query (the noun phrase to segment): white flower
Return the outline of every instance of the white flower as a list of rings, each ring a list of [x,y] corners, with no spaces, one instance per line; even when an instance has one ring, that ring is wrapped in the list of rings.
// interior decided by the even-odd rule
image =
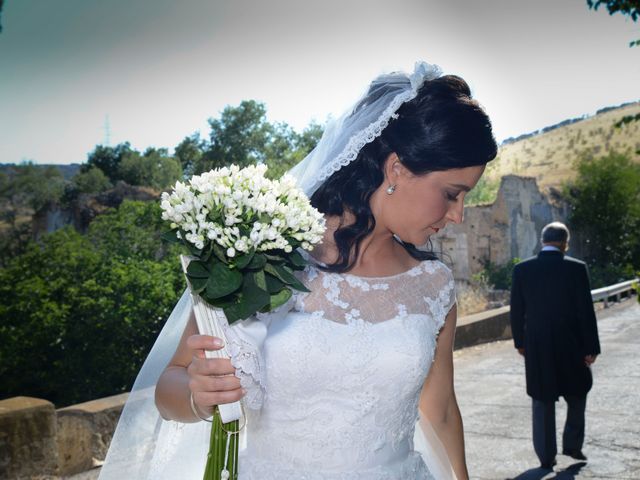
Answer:
[[[231,247],[227,249],[226,253],[228,257],[234,257],[235,255],[235,249]]]
[[[302,248],[312,250],[312,245],[321,241],[325,228],[324,216],[310,205],[309,200],[297,186],[293,177],[286,175],[279,180],[270,180],[264,176],[268,166],[261,164],[240,169],[236,164],[193,176],[188,182],[177,182],[172,193],[162,192],[161,200],[162,219],[170,223],[172,229],[178,228],[178,236],[200,248],[206,247],[209,242],[215,242],[235,255],[253,248],[260,252],[278,248],[293,251],[288,241],[295,240],[301,243]],[[246,233],[241,236],[240,229]]]

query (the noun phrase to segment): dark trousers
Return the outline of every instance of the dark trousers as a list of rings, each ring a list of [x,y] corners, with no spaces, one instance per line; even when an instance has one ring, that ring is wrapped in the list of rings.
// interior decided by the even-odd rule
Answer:
[[[541,463],[550,463],[555,459],[557,452],[556,438],[555,401],[542,401],[533,399],[533,439],[534,449]],[[584,442],[586,396],[564,396],[568,409],[562,439],[563,450],[581,450]]]

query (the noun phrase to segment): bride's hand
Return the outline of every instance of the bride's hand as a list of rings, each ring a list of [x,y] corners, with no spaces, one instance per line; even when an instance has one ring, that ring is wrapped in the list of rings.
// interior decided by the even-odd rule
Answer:
[[[196,334],[188,337],[187,345],[192,352],[192,360],[187,369],[189,377],[189,387],[193,395],[194,403],[204,411],[211,412],[213,406],[239,401],[247,393],[241,388],[240,379],[235,376],[235,369],[228,358],[216,358],[206,359],[204,350],[218,350],[222,348],[222,343],[216,345],[214,341],[222,341],[217,337]]]

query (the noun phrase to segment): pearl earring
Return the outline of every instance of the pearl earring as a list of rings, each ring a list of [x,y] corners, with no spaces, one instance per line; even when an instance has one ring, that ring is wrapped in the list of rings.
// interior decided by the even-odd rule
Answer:
[[[386,189],[386,193],[389,195],[392,195],[394,192],[396,188],[396,186],[395,185],[391,185]]]

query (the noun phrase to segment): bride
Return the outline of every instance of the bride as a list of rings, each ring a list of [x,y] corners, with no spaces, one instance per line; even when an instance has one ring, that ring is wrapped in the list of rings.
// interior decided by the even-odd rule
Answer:
[[[461,77],[441,74],[439,67],[419,62],[413,74],[393,73],[376,77],[363,97],[341,117],[329,124],[316,149],[290,172],[318,210],[325,215],[327,228],[323,240],[307,257],[309,265],[298,275],[311,293],[299,292],[277,311],[252,317],[225,329],[226,346],[213,337],[198,334],[189,296],[186,291],[168,320],[139,375],[121,417],[100,478],[202,479],[211,423],[202,421],[211,415],[213,406],[243,399],[247,424],[241,440],[239,480],[300,479],[353,480],[468,479],[464,448],[463,426],[454,391],[452,355],[456,322],[455,289],[451,270],[429,252],[418,248],[449,223],[462,223],[464,195],[476,185],[487,163],[495,157],[497,149],[488,118]],[[230,359],[205,359],[204,350],[226,349]]]

